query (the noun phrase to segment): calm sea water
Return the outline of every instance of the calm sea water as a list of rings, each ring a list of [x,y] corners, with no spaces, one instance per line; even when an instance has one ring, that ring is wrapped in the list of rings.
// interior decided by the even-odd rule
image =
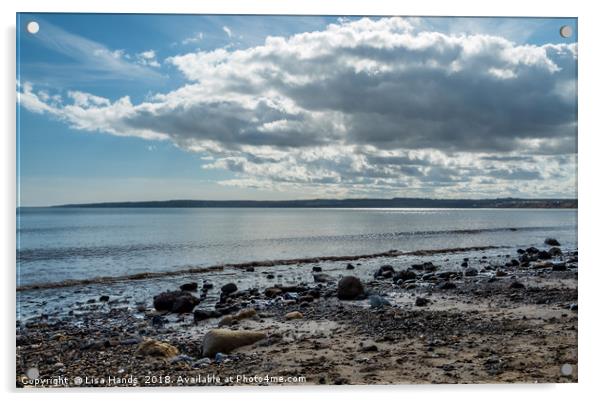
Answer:
[[[545,237],[555,237],[566,247],[577,248],[577,210],[518,209],[294,209],[220,208],[158,209],[20,208],[17,213],[18,223],[17,239],[18,285],[107,276],[117,276],[142,272],[179,270],[188,267],[273,259],[282,259],[334,255],[350,255],[381,252],[393,249],[404,251],[493,245],[500,246],[541,246]]]

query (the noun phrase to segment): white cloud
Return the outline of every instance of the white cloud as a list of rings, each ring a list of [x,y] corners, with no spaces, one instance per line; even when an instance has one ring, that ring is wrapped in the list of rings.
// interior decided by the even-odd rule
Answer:
[[[157,61],[156,57],[156,53],[153,49],[145,51],[136,54],[136,58],[138,63],[145,66],[156,67],[156,68],[160,67],[160,63]]]
[[[181,43],[184,45],[186,45],[199,42],[203,39],[204,35],[202,32],[199,32],[192,36],[184,39]]]
[[[52,114],[78,129],[154,139],[169,139],[181,148],[212,158],[206,169],[229,169],[238,177],[222,184],[297,190],[303,186],[326,193],[449,194],[455,191],[475,193],[527,193],[541,195],[571,191],[576,163],[565,158],[575,152],[576,114],[573,96],[566,96],[566,88],[576,88],[575,72],[577,52],[576,45],[554,44],[539,46],[517,44],[502,37],[487,35],[454,35],[415,29],[413,20],[399,18],[365,19],[354,21],[343,20],[320,31],[302,33],[288,37],[267,37],[263,45],[241,50],[221,49],[194,52],[168,58],[166,62],[178,68],[190,82],[170,92],[156,95],[144,102],[133,105],[128,97],[113,101],[77,93],[70,104],[53,101],[30,87],[21,89],[21,103],[32,112]],[[140,53],[138,59],[155,60],[154,51]],[[515,158],[492,160],[492,154]],[[532,159],[515,159],[528,154]]]
[[[222,29],[226,34],[230,39],[232,37],[232,33],[231,29],[227,26],[223,26]]]

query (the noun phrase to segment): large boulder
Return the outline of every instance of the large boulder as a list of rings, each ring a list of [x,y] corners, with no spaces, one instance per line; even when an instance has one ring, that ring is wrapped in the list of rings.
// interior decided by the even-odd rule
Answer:
[[[214,357],[216,353],[221,353],[228,354],[237,348],[253,344],[256,342],[266,338],[266,334],[258,331],[240,330],[214,329],[208,332],[203,339],[202,350],[202,357]]]
[[[360,280],[356,277],[352,276],[345,276],[339,280],[337,290],[337,295],[339,299],[344,300],[354,300],[359,298],[364,295],[364,289],[363,285]]]
[[[546,245],[553,246],[560,246],[560,245],[559,241],[554,238],[546,238],[544,242]]]
[[[177,313],[191,313],[195,306],[199,304],[200,300],[188,292],[180,291],[167,291],[169,292],[164,292],[154,297],[153,301],[154,307],[157,311],[167,311]]]

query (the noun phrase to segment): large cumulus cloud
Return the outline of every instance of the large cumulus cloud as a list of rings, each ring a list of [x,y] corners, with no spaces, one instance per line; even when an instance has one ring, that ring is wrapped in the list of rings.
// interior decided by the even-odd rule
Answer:
[[[506,188],[520,195],[522,190],[540,195],[566,193],[574,184],[576,129],[576,44],[518,45],[502,37],[483,35],[450,35],[416,29],[410,21],[399,17],[339,22],[321,31],[301,33],[290,37],[267,37],[263,45],[241,50],[222,49],[170,56],[164,63],[177,67],[189,83],[168,93],[156,94],[147,101],[135,105],[126,97],[114,101],[72,91],[67,99],[38,92],[24,83],[20,89],[20,102],[31,111],[53,115],[78,129],[172,141],[185,150],[203,153],[208,162],[204,168],[227,169],[238,175],[224,184],[280,188],[308,185],[336,194],[402,194],[440,193],[442,188],[486,194]]]

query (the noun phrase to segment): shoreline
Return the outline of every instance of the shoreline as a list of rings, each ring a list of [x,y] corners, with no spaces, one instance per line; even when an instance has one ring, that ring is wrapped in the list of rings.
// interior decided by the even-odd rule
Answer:
[[[151,305],[158,292],[149,294],[144,305],[125,302],[129,296],[98,298],[74,304],[67,316],[40,316],[17,324],[17,387],[30,386],[22,377],[31,367],[38,369],[40,378],[51,380],[57,376],[92,378],[82,383],[45,384],[51,387],[116,386],[311,384],[500,383],[535,383],[577,382],[577,285],[578,251],[545,246],[538,250],[514,249],[510,254],[497,254],[484,250],[436,255],[425,253],[411,257],[376,259],[377,264],[311,263],[297,267],[322,278],[311,281],[301,280],[291,272],[289,284],[262,281],[259,287],[231,289],[219,283],[213,288],[201,289],[216,278],[210,272],[162,282],[161,291],[178,291],[178,284],[186,284],[194,276],[199,289],[179,295],[187,299],[208,297],[212,302],[199,304],[194,313],[176,313],[157,309]],[[208,334],[216,329],[225,330],[229,336],[260,332],[261,340],[213,354],[205,354],[216,344],[207,343]],[[219,377],[304,377],[304,383],[206,382],[192,380],[212,375]],[[339,283],[344,276],[358,276],[363,286],[363,295],[353,300],[339,299]],[[169,377],[170,382],[144,382],[149,373],[152,377]],[[265,279],[268,272],[258,270],[244,273]],[[113,384],[101,379],[108,377],[125,379]],[[232,281],[236,288],[236,275],[220,277]],[[462,270],[450,270],[458,264],[463,264]],[[147,285],[141,281],[134,281],[133,286]],[[128,382],[127,378],[137,379],[135,384]],[[320,265],[326,270],[316,271]]]
[[[15,287],[17,292],[33,290],[59,288],[101,283],[104,284],[111,284],[123,281],[143,280],[148,279],[189,274],[205,273],[219,271],[226,268],[243,269],[258,267],[268,267],[278,265],[288,265],[318,263],[329,261],[355,261],[363,259],[370,259],[387,257],[410,256],[423,256],[457,252],[476,251],[499,248],[496,246],[478,246],[474,247],[452,248],[428,250],[422,250],[403,252],[393,250],[378,253],[357,255],[333,256],[328,256],[301,258],[267,260],[215,265],[204,267],[196,267],[171,271],[151,272],[144,272],[121,276],[106,276],[87,279],[71,280],[66,280],[59,282],[55,282],[24,285]]]

